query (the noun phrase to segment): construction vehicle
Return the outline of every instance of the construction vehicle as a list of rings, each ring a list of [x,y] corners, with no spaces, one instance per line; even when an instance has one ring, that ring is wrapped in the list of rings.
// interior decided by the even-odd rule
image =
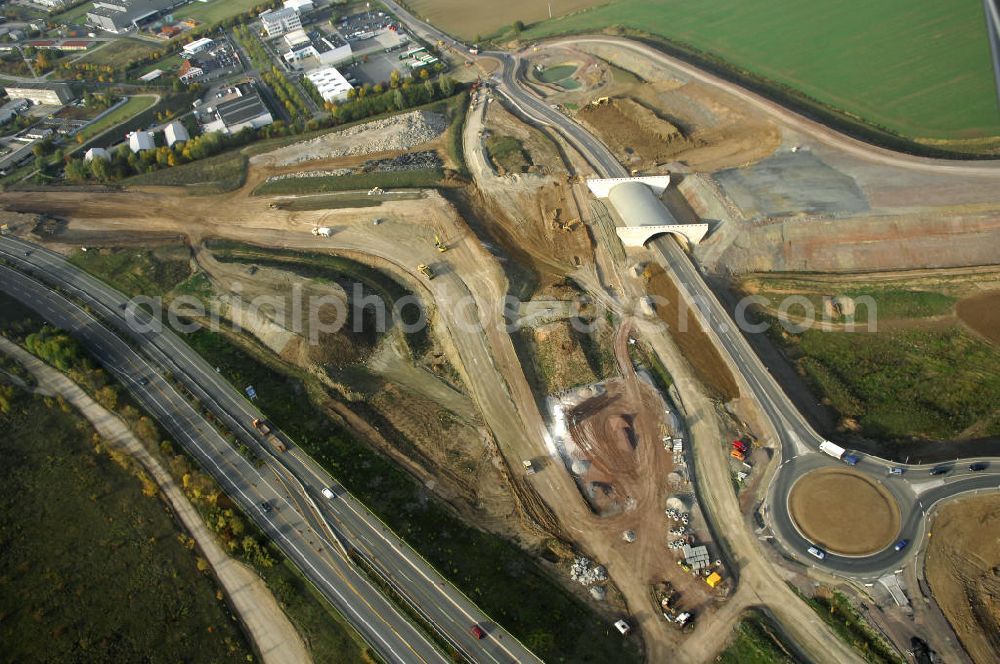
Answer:
[[[253,427],[264,437],[267,442],[279,452],[285,452],[287,449],[283,442],[274,435],[269,425],[263,419],[256,418],[252,420]]]
[[[749,446],[742,440],[737,439],[733,441],[732,446],[734,448],[745,454],[749,451]]]
[[[435,234],[434,238],[435,240],[435,245],[438,251],[442,253],[446,252],[448,249],[447,245],[443,242],[438,234]]]
[[[739,461],[745,461],[745,454],[739,450],[735,448],[731,450],[730,455],[731,457],[736,459]]]
[[[333,235],[333,229],[329,227],[317,227],[312,229],[312,234],[315,236],[328,238]]]
[[[598,98],[591,102],[591,106],[596,107],[605,104],[609,102],[609,96],[604,96]]]
[[[522,462],[526,475],[532,475],[536,473],[536,471],[531,460],[523,460]]]
[[[417,266],[417,270],[425,277],[429,280],[431,280],[434,278],[434,274],[428,265],[422,263]]]

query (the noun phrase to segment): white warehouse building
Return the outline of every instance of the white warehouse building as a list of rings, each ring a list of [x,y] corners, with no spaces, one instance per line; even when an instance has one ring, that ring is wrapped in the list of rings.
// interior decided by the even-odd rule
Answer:
[[[175,120],[167,125],[164,129],[164,135],[168,146],[172,147],[176,142],[181,141],[181,142],[189,140],[189,135],[186,129],[182,123]]]
[[[137,131],[129,133],[128,138],[129,146],[132,152],[137,153],[155,148],[155,142],[153,133],[148,131]]]
[[[215,42],[210,38],[205,37],[192,42],[184,46],[182,50],[186,56],[192,56],[196,54],[211,49]]]
[[[340,101],[347,98],[348,92],[354,88],[341,73],[334,67],[330,66],[310,71],[305,74],[306,79],[313,83],[324,100],[329,102]]]

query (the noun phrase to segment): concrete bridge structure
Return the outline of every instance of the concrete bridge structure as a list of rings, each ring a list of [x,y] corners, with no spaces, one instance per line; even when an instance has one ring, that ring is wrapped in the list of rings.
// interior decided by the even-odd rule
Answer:
[[[680,224],[659,198],[670,184],[670,175],[660,176],[595,179],[587,180],[588,189],[598,198],[608,199],[625,225],[616,228],[616,232],[625,247],[641,247],[655,237],[667,233],[682,236],[691,244],[699,243],[708,233],[708,225],[704,223],[690,224]]]

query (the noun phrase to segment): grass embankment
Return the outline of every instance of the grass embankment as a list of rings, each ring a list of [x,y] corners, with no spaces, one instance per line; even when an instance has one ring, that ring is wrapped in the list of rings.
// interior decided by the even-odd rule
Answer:
[[[882,287],[768,275],[764,277],[756,276],[743,280],[740,287],[745,292],[764,297],[767,301],[767,307],[776,310],[788,296],[807,299],[812,306],[813,315],[809,317],[803,305],[792,305],[788,311],[791,316],[823,320],[826,309],[826,320],[835,323],[847,322],[849,318],[843,311],[829,311],[824,304],[824,298],[848,297],[859,301],[858,311],[853,317],[857,324],[864,325],[869,321],[916,318],[944,315],[950,313],[958,298],[950,294],[937,291],[904,288],[895,284]]]
[[[891,440],[912,437],[936,439],[954,438],[976,425],[976,436],[1000,435],[1000,414],[996,405],[1000,399],[1000,350],[989,346],[955,326],[944,330],[930,329],[896,330],[876,333],[807,331],[801,335],[788,335],[784,343],[799,355],[798,363],[841,415],[857,421],[866,437]]]
[[[921,283],[918,289],[908,289],[897,283],[871,285],[794,277],[752,277],[743,282],[742,289],[768,299],[770,315],[788,295],[807,299],[813,310],[812,319],[839,324],[849,322],[848,308],[830,309],[823,300],[833,297],[857,298],[854,331],[826,331],[813,328],[800,333],[787,332],[774,318],[769,318],[771,335],[814,386],[817,394],[828,399],[847,429],[856,429],[867,438],[898,442],[909,438],[942,439],[986,436],[1000,434],[1000,414],[995,407],[1000,397],[1000,350],[967,332],[954,316],[955,304],[965,287],[960,279]],[[803,306],[795,305],[787,310],[797,323],[805,317]],[[878,325],[869,333],[869,321]]]
[[[352,438],[349,433],[336,426],[306,395],[312,392],[292,370],[274,370],[215,334],[202,329],[186,339],[235,385],[253,384],[258,387],[258,404],[268,417],[331,472],[474,601],[544,659],[566,661],[638,661],[639,655],[629,642],[625,646],[609,624],[549,579],[527,554],[503,538],[465,525],[435,500],[427,500],[426,490],[390,461]]]
[[[525,151],[522,142],[515,138],[510,136],[497,135],[486,138],[485,147],[487,152],[494,164],[501,173],[521,173],[527,171],[531,164],[531,160]]]
[[[580,339],[584,334],[573,329],[569,323],[557,322],[534,329],[528,328],[519,332],[519,351],[522,356],[522,364],[527,360],[531,365],[537,387],[546,395],[556,394],[572,388],[597,382],[598,377],[588,358]],[[530,357],[523,357],[526,351]]]
[[[279,250],[253,246],[231,241],[213,240],[205,244],[219,261],[240,263],[286,270],[313,280],[340,284],[348,295],[353,297],[354,284],[360,284],[364,295],[375,294],[383,301],[388,319],[396,303],[403,299],[413,299],[414,295],[388,274],[343,257],[326,254]],[[406,335],[404,340],[414,356],[419,356],[430,347],[429,329],[424,325]],[[374,313],[367,309],[363,322],[363,330],[353,337],[359,345],[373,346],[378,332],[375,328]],[[416,326],[420,319],[420,312],[415,306],[409,305],[401,308],[400,317],[403,323]],[[353,326],[355,313],[352,305],[343,328],[349,329]]]
[[[143,295],[153,296],[164,295],[188,278],[191,274],[190,261],[190,250],[187,246],[174,244],[151,249],[139,248],[123,248],[91,249],[85,252],[77,251],[68,258],[70,262],[90,273],[130,296]]]
[[[762,614],[756,611],[751,611],[744,615],[734,629],[734,639],[726,649],[714,660],[717,664],[794,664],[799,660],[792,655],[790,648],[776,631],[772,623]]]
[[[901,664],[905,661],[885,641],[855,610],[843,593],[835,592],[828,595],[817,595],[810,598],[804,597],[801,592],[793,588],[820,617],[826,623],[847,643],[851,645],[865,661],[874,664]]]
[[[233,620],[203,562],[182,544],[177,528],[156,498],[144,494],[139,481],[108,455],[94,450],[102,443],[86,422],[60,401],[17,392],[0,419],[1,482],[5,489],[0,504],[0,556],[5,571],[0,579],[0,639],[4,644],[4,658],[10,661],[147,661],[158,653],[174,661],[246,662],[252,650]]]
[[[103,132],[127,121],[152,107],[156,101],[156,97],[152,95],[136,95],[129,98],[126,103],[116,108],[95,122],[88,125],[81,130],[78,135],[82,136],[83,143],[90,140]]]
[[[244,184],[247,172],[248,158],[238,149],[204,159],[173,167],[130,177],[121,182],[125,185],[185,186],[194,195],[209,195],[223,193],[239,189]]]
[[[36,313],[0,291],[0,330],[5,336],[22,342],[38,329],[43,329],[45,342],[33,347],[44,349],[44,359],[58,368],[63,368],[77,382],[108,408],[116,410],[146,447],[161,460],[210,528],[215,532],[224,548],[250,566],[261,576],[305,641],[316,661],[371,662],[371,657],[362,639],[338,612],[316,590],[274,544],[266,539],[260,531],[221,490],[212,478],[200,469],[191,457],[175,449],[152,419],[142,413],[118,385],[108,381],[107,374],[96,368],[90,358],[63,334],[42,327],[43,321]],[[188,536],[178,538],[189,549],[193,542]]]
[[[443,176],[442,169],[428,168],[410,171],[361,173],[337,176],[298,177],[266,182],[255,189],[252,195],[261,196],[289,194],[306,194],[368,189],[378,186],[384,189],[436,187],[441,184]]]
[[[533,25],[520,36],[524,41],[562,34],[599,32],[616,25],[630,33],[649,37],[665,50],[744,83],[772,97],[867,138],[920,152],[934,147],[966,153],[994,153],[1000,149],[1000,123],[985,18],[981,3],[970,2],[959,5],[922,0],[873,3],[859,0],[822,5],[808,3],[790,4],[773,0],[726,0],[710,3],[693,3],[682,0],[619,0],[588,11]]]

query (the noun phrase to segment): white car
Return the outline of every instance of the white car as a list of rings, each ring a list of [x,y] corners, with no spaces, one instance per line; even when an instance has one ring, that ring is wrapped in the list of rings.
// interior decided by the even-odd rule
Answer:
[[[324,497],[328,499],[332,499],[336,496],[330,488],[323,488],[321,492]]]
[[[815,546],[811,546],[808,550],[808,553],[820,560],[825,559],[826,553],[821,549]]]

